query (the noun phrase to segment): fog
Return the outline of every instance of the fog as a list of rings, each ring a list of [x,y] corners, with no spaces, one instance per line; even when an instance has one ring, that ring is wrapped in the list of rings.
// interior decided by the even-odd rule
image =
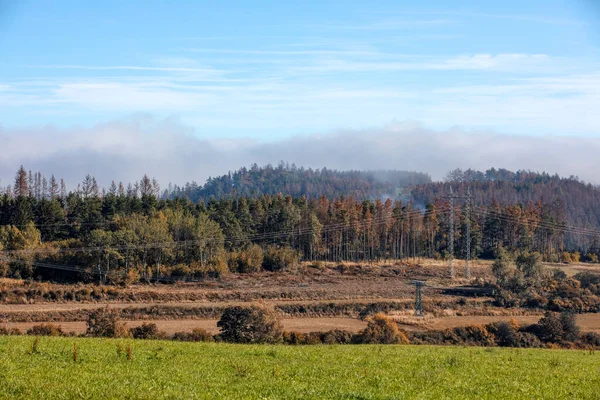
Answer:
[[[456,168],[485,170],[491,167],[543,171],[564,176],[575,175],[588,182],[599,183],[596,173],[600,165],[596,159],[600,149],[600,138],[565,136],[504,135],[496,132],[460,129],[434,130],[417,123],[393,123],[370,129],[356,130],[341,130],[303,135],[272,141],[259,141],[242,137],[235,139],[201,138],[190,128],[173,118],[157,119],[146,116],[136,116],[87,128],[58,129],[50,127],[24,129],[0,128],[0,186],[12,185],[16,170],[22,164],[27,169],[65,178],[68,186],[73,188],[88,173],[96,177],[100,185],[108,186],[111,180],[127,182],[138,180],[144,173],[157,178],[164,187],[168,183],[181,184],[191,180],[202,184],[210,176],[217,176],[242,166],[273,164],[283,161],[306,167],[340,169],[396,169],[426,172],[435,180],[441,179],[448,170]]]

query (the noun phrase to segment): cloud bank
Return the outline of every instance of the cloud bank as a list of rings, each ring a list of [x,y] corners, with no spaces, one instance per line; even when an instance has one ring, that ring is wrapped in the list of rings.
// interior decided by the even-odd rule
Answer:
[[[48,127],[25,129],[0,129],[0,186],[12,185],[16,169],[22,164],[28,169],[65,178],[68,185],[73,188],[88,173],[96,177],[101,185],[107,186],[111,180],[127,182],[139,180],[143,173],[155,177],[166,187],[167,183],[181,184],[191,180],[202,184],[210,176],[216,176],[253,163],[261,165],[283,161],[306,167],[345,169],[399,169],[420,171],[430,173],[434,179],[441,179],[447,171],[458,167],[484,170],[491,167],[543,171],[564,176],[576,175],[587,182],[600,183],[596,173],[600,164],[597,160],[600,149],[600,138],[565,136],[511,136],[493,132],[460,129],[432,130],[419,123],[393,123],[377,128],[358,130],[342,130],[292,137],[268,142],[245,138],[231,139],[205,139],[197,137],[194,130],[173,118],[159,119],[147,116],[135,116],[86,128],[59,129]]]

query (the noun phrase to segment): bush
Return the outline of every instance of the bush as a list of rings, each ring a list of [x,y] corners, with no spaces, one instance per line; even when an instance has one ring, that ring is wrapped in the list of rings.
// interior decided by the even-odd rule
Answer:
[[[395,321],[389,317],[382,313],[378,313],[367,319],[367,326],[355,339],[358,343],[371,344],[408,344],[409,340],[404,333],[400,331]]]
[[[512,262],[508,254],[504,249],[500,248],[498,252],[497,257],[494,262],[492,266],[492,273],[496,278],[498,283],[502,285],[506,282],[510,275]]]
[[[513,325],[507,322],[504,321],[496,323],[490,324],[487,327],[488,331],[494,335],[496,343],[500,346],[505,347],[517,347],[518,341],[518,335],[516,330]]]
[[[290,332],[284,332],[283,337],[283,343],[293,345],[305,345],[328,344],[348,344],[353,343],[355,335],[351,332],[342,330],[333,330],[325,332],[314,332],[304,333],[292,331]]]
[[[589,272],[580,272],[573,276],[576,280],[578,280],[583,288],[590,288],[592,287],[600,284],[600,275],[591,273]]]
[[[576,321],[576,314],[568,312],[563,312],[560,316],[560,321],[562,325],[563,334],[562,335],[562,340],[572,342],[574,342],[578,340],[580,336],[580,329]]]
[[[264,258],[263,251],[261,247],[255,244],[253,244],[246,249],[241,251],[237,253],[236,261],[237,267],[237,271],[241,273],[257,272],[260,271],[263,264]]]
[[[567,342],[577,342],[580,338],[580,329],[576,322],[576,315],[570,312],[564,312],[559,315],[548,311],[539,321],[536,325],[532,326],[530,330],[535,334],[544,342],[556,343]]]
[[[517,257],[516,262],[517,268],[524,274],[525,278],[537,284],[543,276],[544,268],[541,262],[541,257],[539,253],[523,253]]]
[[[249,307],[234,306],[226,308],[222,316],[217,325],[221,330],[219,337],[222,341],[238,343],[272,343],[281,342],[283,335],[283,331],[282,326],[277,315],[273,309],[262,306],[254,305]]]
[[[332,331],[324,332],[321,336],[321,340],[323,344],[351,344],[354,337],[354,335],[350,332],[342,330],[330,330]]]
[[[12,328],[0,327],[0,335],[4,336],[9,335],[20,335],[23,333],[17,328]]]
[[[305,334],[300,332],[292,331],[285,331],[282,338],[284,344],[297,345],[305,344]]]
[[[42,324],[32,326],[31,328],[26,331],[27,335],[40,336],[63,336],[66,334],[62,330],[61,326],[50,323]]]
[[[190,342],[213,342],[214,340],[213,336],[204,329],[200,328],[195,328],[190,332],[178,332],[173,335],[172,339],[181,341]]]
[[[587,347],[600,348],[600,334],[593,332],[586,332],[580,335],[580,347]]]
[[[160,337],[158,327],[155,323],[143,323],[142,325],[135,327],[129,329],[130,334],[133,338],[138,339],[156,339]]]
[[[516,343],[515,347],[526,348],[538,348],[543,346],[542,342],[541,342],[537,336],[531,333],[527,332],[517,332]]]
[[[125,325],[119,322],[119,314],[117,310],[111,309],[107,306],[106,307],[97,309],[90,312],[88,316],[86,333],[88,336],[101,337],[127,337],[129,333],[126,328]]]
[[[264,269],[271,271],[276,271],[288,268],[295,265],[299,263],[300,256],[298,252],[288,247],[271,246],[267,246],[264,252],[264,256],[263,265]]]
[[[460,338],[462,344],[484,346],[492,346],[496,344],[494,335],[490,333],[485,326],[472,325],[474,326],[458,327],[453,329],[455,334]]]

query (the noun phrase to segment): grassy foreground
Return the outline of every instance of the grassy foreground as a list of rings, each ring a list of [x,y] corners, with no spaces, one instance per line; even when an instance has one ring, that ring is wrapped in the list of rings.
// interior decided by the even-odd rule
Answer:
[[[370,399],[469,398],[504,399],[517,398],[543,398],[552,399],[597,398],[600,385],[600,353],[592,354],[585,351],[378,345],[287,346],[241,345],[107,339],[58,338],[40,338],[36,353],[32,351],[33,337],[0,337],[0,398],[12,399],[125,398],[142,399],[165,398],[304,398]],[[77,362],[73,361],[73,343],[78,347]],[[127,360],[126,347],[132,346],[132,360]]]

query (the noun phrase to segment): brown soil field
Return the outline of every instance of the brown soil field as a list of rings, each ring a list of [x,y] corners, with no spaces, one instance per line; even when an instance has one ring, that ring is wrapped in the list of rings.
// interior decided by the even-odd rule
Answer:
[[[443,294],[442,289],[468,284],[464,278],[465,261],[455,260],[456,280],[448,279],[448,262],[432,260],[413,260],[409,262],[385,262],[359,265],[352,263],[323,263],[317,268],[305,263],[296,270],[271,273],[229,274],[220,279],[189,283],[163,284],[138,284],[127,287],[32,282],[10,279],[0,279],[0,303],[0,326],[13,326],[25,331],[33,325],[46,321],[54,321],[62,326],[65,331],[84,332],[88,310],[108,305],[120,310],[122,319],[130,326],[136,326],[147,320],[156,323],[160,329],[170,334],[199,327],[217,333],[216,320],[224,308],[233,305],[246,305],[259,301],[273,306],[281,312],[285,329],[304,332],[340,329],[356,332],[366,325],[359,318],[363,309],[373,310],[381,307],[392,316],[407,330],[435,330],[475,324],[485,324],[514,317],[521,324],[535,323],[540,316],[539,310],[518,310],[493,307],[489,298],[465,298]],[[430,286],[424,289],[424,306],[427,316],[422,319],[413,317],[414,287],[410,283],[412,279],[425,280]],[[583,271],[600,272],[600,265],[581,264],[545,264],[550,268],[560,268],[570,276]],[[600,314],[578,314],[578,322],[583,331],[594,331],[600,333]],[[487,279],[491,277],[491,261],[476,261],[471,264],[473,279]],[[93,293],[81,299],[64,294],[80,292]]]
[[[167,284],[138,284],[127,287],[72,284],[41,283],[10,279],[0,279],[0,303],[6,304],[49,303],[73,302],[77,303],[112,302],[129,302],[134,303],[200,301],[212,302],[221,301],[238,301],[243,302],[261,300],[321,300],[403,298],[411,298],[414,289],[410,282],[415,279],[424,280],[434,287],[447,287],[469,283],[460,277],[464,274],[464,264],[457,260],[454,265],[458,279],[452,280],[448,279],[448,266],[446,262],[431,260],[418,260],[411,263],[405,262],[360,264],[346,263],[341,264],[326,263],[320,268],[310,267],[305,264],[294,271],[266,272],[243,274],[229,274],[218,280],[208,280],[200,282]],[[472,264],[472,274],[474,278],[484,278],[489,276],[489,263],[479,261]]]
[[[441,330],[449,328],[472,325],[482,325],[502,321],[509,321],[513,318],[521,325],[527,325],[537,323],[541,315],[521,315],[513,316],[507,315],[505,316],[461,316],[445,317],[428,319],[426,323],[421,325],[409,324],[399,324],[402,328],[408,331]],[[366,326],[366,322],[358,319],[339,317],[323,317],[319,318],[286,318],[281,321],[285,330],[302,332],[325,331],[336,329],[358,332]],[[157,324],[158,328],[168,334],[184,331],[188,332],[195,328],[202,328],[213,334],[218,334],[217,319],[207,319],[205,320],[166,320],[124,321],[128,327],[138,326],[145,322],[151,322]],[[577,316],[577,321],[583,332],[589,331],[600,333],[600,314],[582,314]],[[86,323],[81,321],[58,323],[65,332],[85,333]],[[18,323],[4,323],[0,326],[8,328],[18,328],[23,332],[39,323],[29,322],[22,322]]]
[[[281,320],[285,330],[301,332],[305,333],[315,331],[327,331],[335,329],[340,329],[354,332],[358,332],[366,326],[366,322],[357,319],[347,318],[293,318]],[[124,321],[128,327],[140,326],[143,322],[151,322],[156,324],[160,330],[165,332],[171,335],[177,332],[188,332],[195,328],[203,328],[212,334],[216,334],[220,331],[217,326],[217,319],[209,319],[205,320],[159,320],[137,321]],[[65,332],[74,332],[77,334],[85,333],[86,329],[86,323],[82,321],[74,322],[61,322],[59,324]],[[40,323],[28,323],[20,323],[0,324],[0,326],[6,327],[17,328],[23,332]]]

